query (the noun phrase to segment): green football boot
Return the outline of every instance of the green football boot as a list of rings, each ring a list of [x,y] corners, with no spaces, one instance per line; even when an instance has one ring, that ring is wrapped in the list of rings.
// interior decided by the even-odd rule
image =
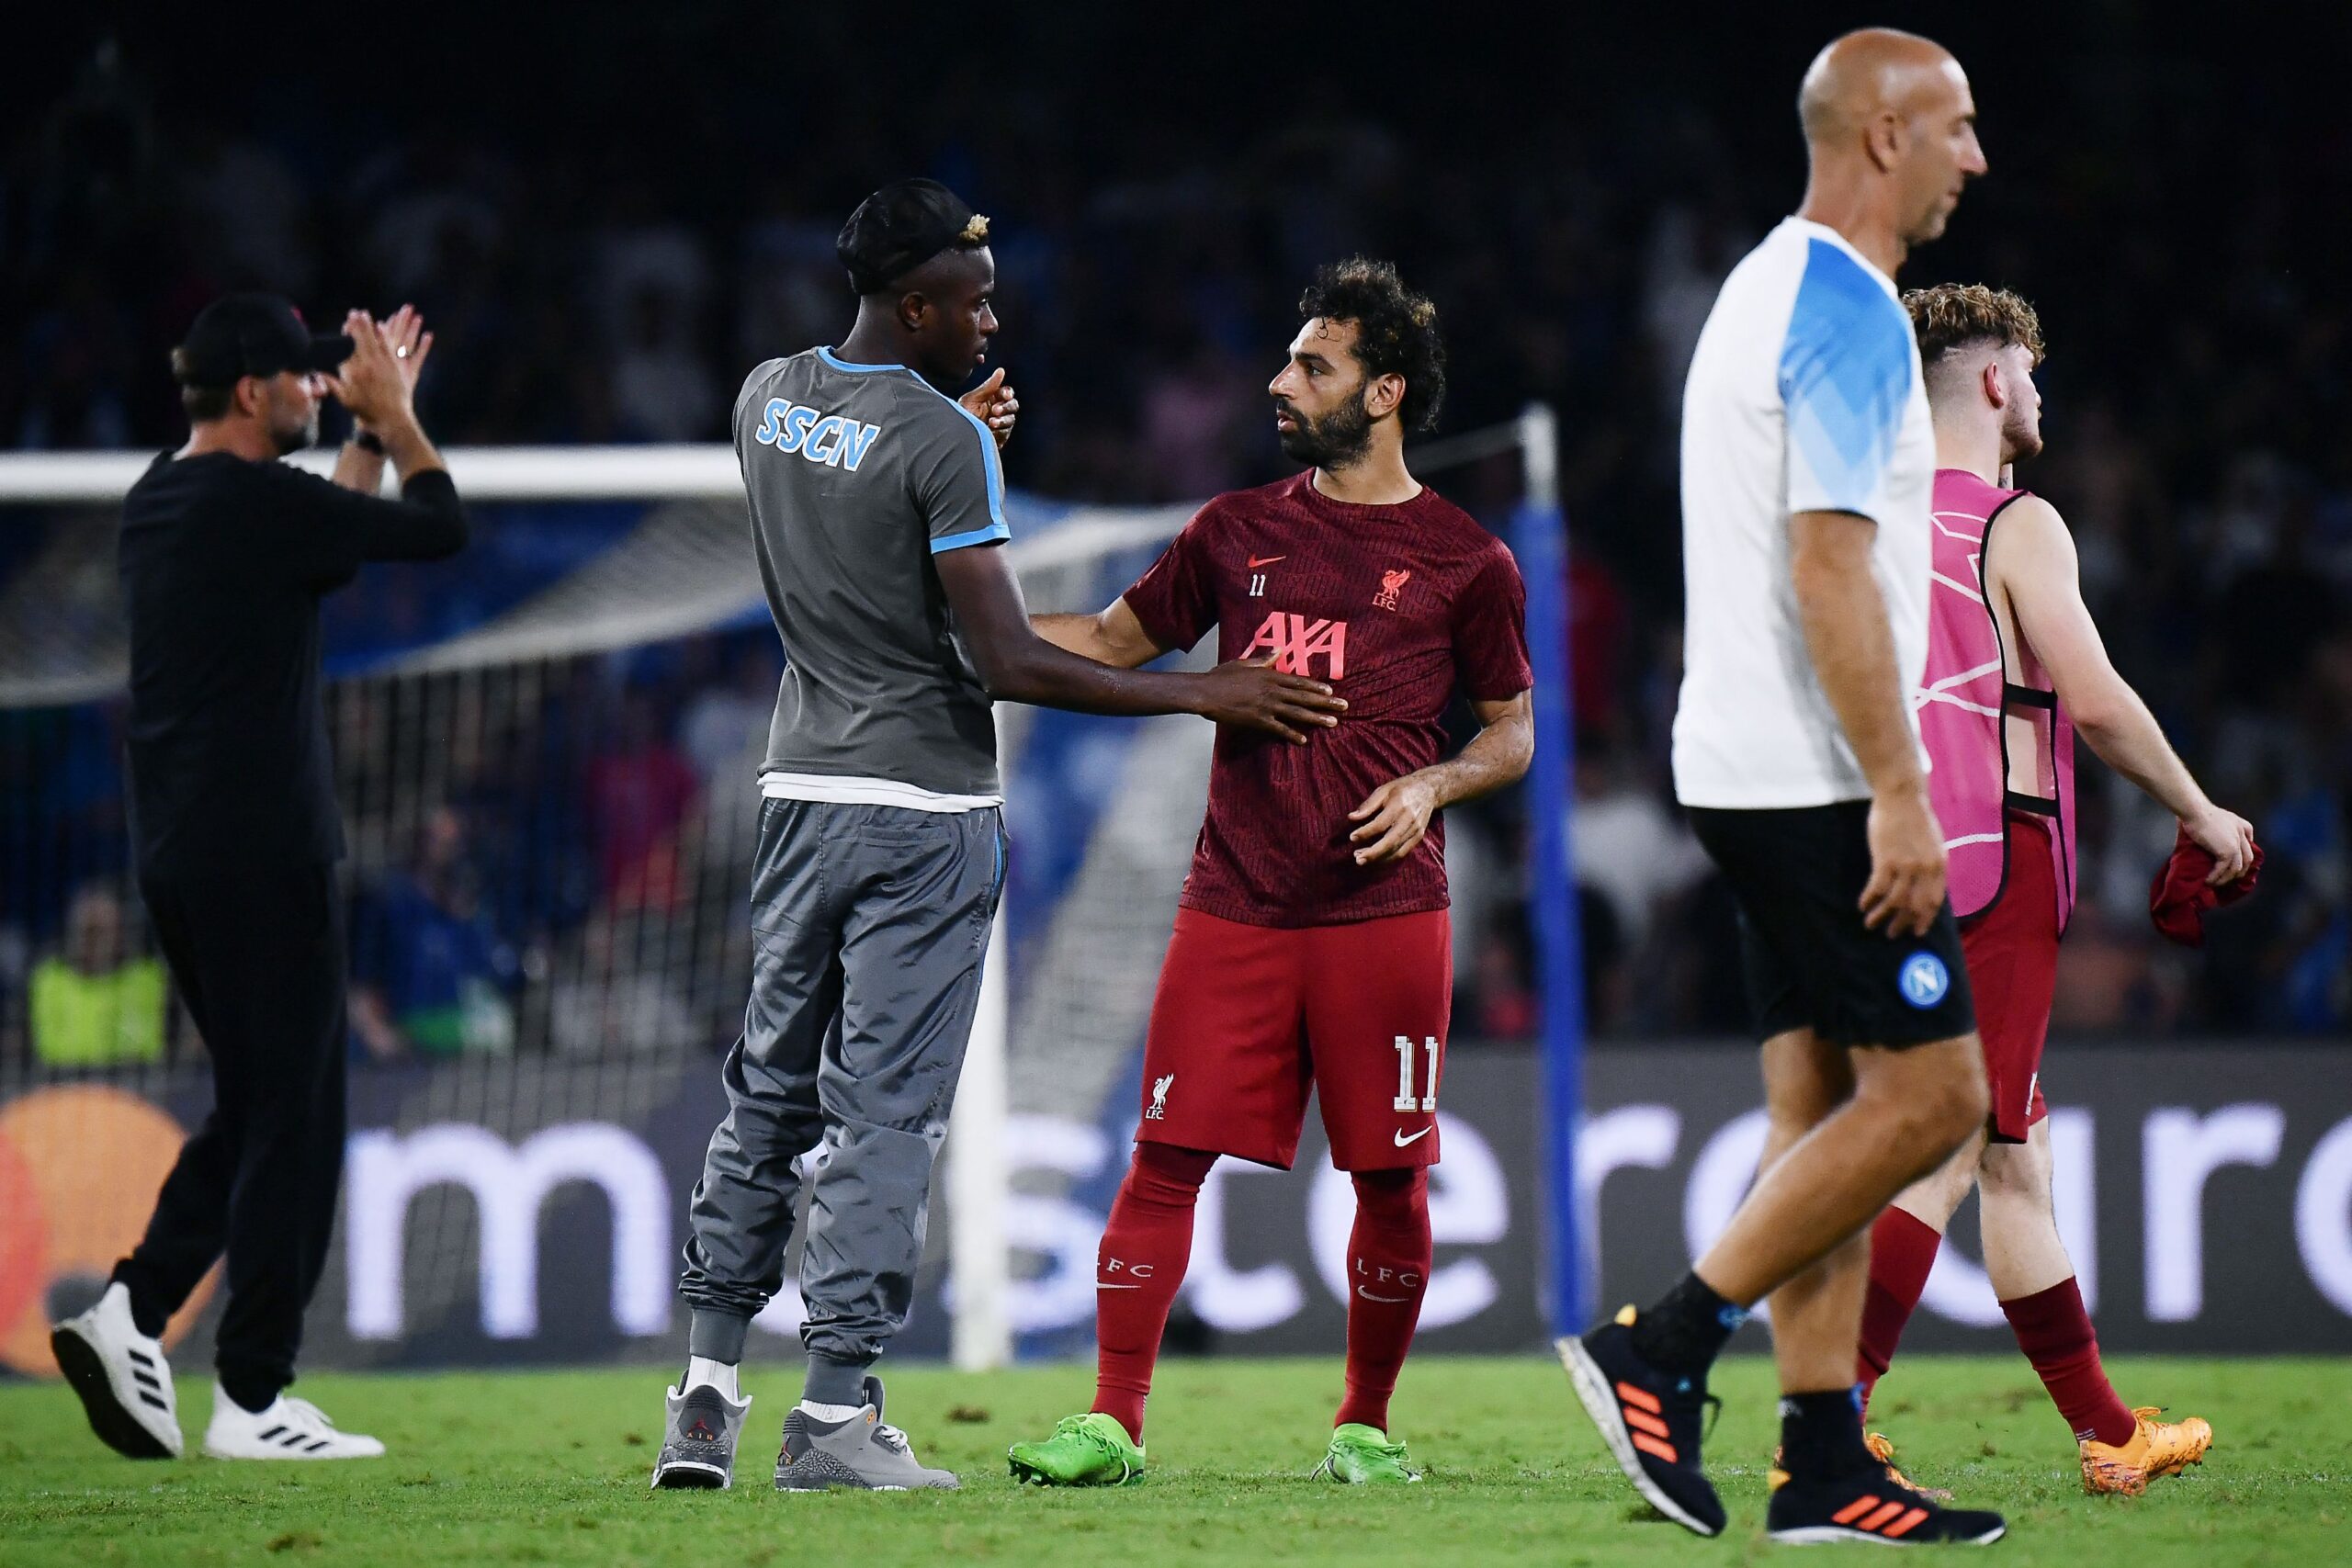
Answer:
[[[1017,1483],[1053,1486],[1103,1486],[1126,1484],[1141,1480],[1145,1471],[1145,1448],[1130,1440],[1117,1418],[1099,1412],[1061,1418],[1050,1438],[1043,1441],[1016,1443],[1008,1450],[1010,1473]]]
[[[1423,1474],[1411,1464],[1405,1442],[1390,1440],[1381,1429],[1359,1423],[1346,1423],[1334,1428],[1324,1459],[1315,1474],[1346,1484],[1403,1484],[1421,1482]]]

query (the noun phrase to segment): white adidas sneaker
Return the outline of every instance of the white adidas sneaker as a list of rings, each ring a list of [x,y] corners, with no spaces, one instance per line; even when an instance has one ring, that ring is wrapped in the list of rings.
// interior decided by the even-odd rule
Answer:
[[[215,1459],[300,1460],[335,1460],[382,1457],[385,1446],[374,1437],[339,1432],[322,1412],[307,1401],[280,1393],[265,1411],[251,1414],[241,1406],[215,1382],[213,1413],[206,1435],[203,1452]]]
[[[126,1286],[113,1281],[88,1311],[54,1325],[50,1341],[60,1369],[81,1400],[94,1432],[114,1450],[131,1458],[177,1458],[183,1452],[183,1438],[176,1418],[175,1384],[160,1342],[141,1333],[132,1317]]]

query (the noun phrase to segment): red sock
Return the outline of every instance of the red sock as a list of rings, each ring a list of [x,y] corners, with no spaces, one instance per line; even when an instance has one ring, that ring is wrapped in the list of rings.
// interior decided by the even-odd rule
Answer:
[[[1092,1411],[1113,1415],[1136,1442],[1142,1442],[1144,1410],[1166,1323],[1188,1264],[1195,1207],[1202,1184],[1217,1156],[1210,1153],[1143,1142],[1136,1146],[1134,1160],[1114,1204],[1098,1251],[1098,1386]]]
[[[1902,1209],[1889,1206],[1873,1224],[1870,1240],[1870,1270],[1859,1344],[1857,1375],[1865,1409],[1878,1380],[1884,1374],[1894,1355],[1902,1333],[1920,1299],[1942,1238],[1940,1234]]]
[[[2023,1350],[2079,1441],[2087,1438],[2119,1448],[2132,1439],[2137,1421],[2117,1395],[2104,1374],[2095,1334],[2075,1278],[2042,1292],[2000,1303]]]
[[[1386,1431],[1388,1404],[1417,1325],[1432,1258],[1427,1168],[1354,1173],[1358,1207],[1346,1257],[1352,1288],[1348,1305],[1345,1394],[1334,1424],[1360,1423]]]

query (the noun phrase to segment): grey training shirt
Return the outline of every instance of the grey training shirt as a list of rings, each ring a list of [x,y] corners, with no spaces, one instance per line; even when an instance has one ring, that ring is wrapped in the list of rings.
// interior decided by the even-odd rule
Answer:
[[[1007,540],[1002,477],[993,438],[983,423],[904,367],[851,365],[822,347],[762,364],[749,376],[735,406],[733,428],[766,595],[787,656],[764,771],[894,783],[942,795],[992,795],[1000,792],[989,698],[956,638],[932,555]]]

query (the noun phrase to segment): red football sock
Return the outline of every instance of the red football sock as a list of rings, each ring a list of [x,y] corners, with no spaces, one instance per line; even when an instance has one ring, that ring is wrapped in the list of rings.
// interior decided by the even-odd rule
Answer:
[[[2023,1350],[2079,1441],[2087,1438],[2119,1448],[2132,1439],[2137,1422],[2105,1377],[2094,1332],[2075,1279],[2072,1277],[2042,1292],[2000,1303]]]
[[[1217,1156],[1211,1153],[1143,1142],[1136,1146],[1134,1160],[1114,1204],[1098,1251],[1098,1386],[1092,1411],[1113,1415],[1136,1442],[1142,1442],[1144,1410],[1168,1316],[1188,1265],[1195,1207],[1202,1184]]]
[[[1942,1238],[1940,1234],[1904,1210],[1890,1205],[1875,1222],[1871,1232],[1869,1277],[1859,1343],[1857,1374],[1865,1408],[1877,1382],[1892,1361],[1904,1329],[1920,1300]]]
[[[1432,1258],[1427,1168],[1354,1173],[1358,1207],[1347,1254],[1352,1289],[1348,1304],[1345,1396],[1334,1426],[1354,1422],[1386,1431],[1388,1404],[1416,1328]]]

